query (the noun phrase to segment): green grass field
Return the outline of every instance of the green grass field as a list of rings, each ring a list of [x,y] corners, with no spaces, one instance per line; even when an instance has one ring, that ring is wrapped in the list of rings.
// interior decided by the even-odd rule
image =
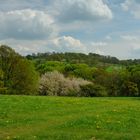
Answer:
[[[26,96],[2,96],[1,94],[0,99],[0,140],[10,139],[15,140],[77,140],[140,140],[140,98],[93,98],[86,98],[52,97],[48,97]]]

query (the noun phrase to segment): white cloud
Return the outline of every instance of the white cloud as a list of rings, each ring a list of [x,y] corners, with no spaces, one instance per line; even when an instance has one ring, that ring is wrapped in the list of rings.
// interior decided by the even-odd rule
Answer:
[[[140,34],[138,29],[138,25],[140,17],[140,0],[0,0],[0,44],[6,44],[14,48],[18,52],[25,55],[31,53],[54,51],[57,52],[79,52],[86,53],[90,52],[97,53],[105,55],[109,55],[116,56],[120,58],[139,58],[140,54]],[[123,9],[126,13],[121,13],[122,11],[120,6],[120,2]],[[114,11],[114,21],[112,21],[113,15],[112,11]],[[130,12],[136,19],[129,15]],[[71,36],[75,36],[79,39],[77,39]],[[129,29],[131,23],[132,27]],[[121,22],[123,18],[124,22]]]
[[[18,10],[6,12],[0,12],[0,37],[3,38],[9,38],[24,39],[28,39],[26,40],[33,39],[37,39],[48,38],[55,35],[57,31],[53,25],[53,21],[54,22],[51,16],[50,16],[46,13],[42,11],[27,9],[23,10]]]
[[[107,43],[105,42],[92,42],[91,45],[93,46],[100,47],[107,46]]]
[[[63,52],[80,52],[87,53],[87,49],[85,45],[82,43],[81,42],[81,41],[70,36],[61,36],[63,37],[59,37],[50,41],[49,40],[48,47],[49,45],[51,49],[52,48],[54,51]]]
[[[95,42],[91,42],[88,46],[87,44],[88,47],[87,48],[89,54],[90,52],[102,55],[106,55],[104,51],[104,50],[108,44],[109,43],[101,41],[97,41]]]
[[[35,8],[33,9],[38,8],[36,9],[41,8],[44,6],[43,1],[44,0],[0,0],[0,11],[5,11],[20,10],[30,8]]]
[[[18,52],[23,55],[24,55],[41,52],[54,52],[52,51],[59,52],[71,52],[90,53],[88,52],[97,53],[103,55],[108,55],[115,56],[121,59],[139,58],[140,54],[140,41],[135,42],[131,41],[119,40],[121,41],[115,42],[103,42],[101,41],[97,42],[93,42],[89,44],[87,43],[82,43],[81,41],[70,36],[61,36],[63,37],[59,37],[49,40],[18,40],[14,39],[2,40],[1,39],[0,44],[6,44],[10,46]]]
[[[138,42],[132,42],[126,45],[129,46],[131,48],[130,53],[130,57],[132,58],[136,58],[140,59],[140,44],[139,46],[140,42],[140,41]]]
[[[53,39],[47,40],[18,40],[14,39],[2,40],[1,39],[0,44],[5,44],[9,45],[13,48],[18,52],[23,55],[32,54],[30,53],[47,52],[76,52],[87,53],[87,49],[86,45],[84,45],[81,41],[70,36],[61,36],[63,37],[58,37]]]
[[[15,51],[23,55],[32,54],[32,53],[45,52],[50,51],[50,49],[46,47],[47,41],[43,40],[24,40],[8,39],[4,39],[6,40],[2,40],[1,39],[0,44],[4,44],[8,45],[14,49],[15,49]]]
[[[107,40],[111,40],[113,38],[109,35],[108,35],[104,38]]]
[[[121,4],[122,7],[124,11],[128,11],[130,6],[131,6],[132,2],[132,0],[125,0],[125,2]],[[134,1],[133,0],[133,2],[134,2]]]
[[[106,54],[98,48],[95,50],[96,55],[97,54],[104,55]]]
[[[140,46],[139,43],[132,43],[131,45],[134,51],[135,50],[140,50]]]
[[[130,11],[130,12],[135,18],[140,19],[140,1],[138,0],[125,0],[125,2],[121,4],[122,7],[124,11]]]
[[[121,37],[123,40],[130,41],[138,41],[139,39],[139,37],[138,36],[128,35],[121,35]]]
[[[113,16],[112,13],[111,9],[109,8],[107,4],[106,4],[101,0],[54,0],[53,2],[54,6],[51,8],[55,9],[55,13],[57,18],[58,18],[60,22],[66,22],[83,21],[90,21],[106,19],[112,19]]]

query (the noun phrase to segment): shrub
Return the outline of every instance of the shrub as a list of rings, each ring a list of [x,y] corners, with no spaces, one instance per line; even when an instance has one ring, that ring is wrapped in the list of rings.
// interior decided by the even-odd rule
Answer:
[[[56,71],[52,72],[45,73],[44,76],[43,74],[40,80],[40,85],[39,89],[40,95],[58,96],[78,96],[79,90],[80,92],[80,86],[83,85],[85,85],[91,83],[87,81],[82,79],[76,78],[65,78],[64,75]]]
[[[121,88],[121,92],[122,92],[124,96],[138,96],[139,95],[139,91],[136,83],[128,81],[125,81],[122,86]]]
[[[90,84],[86,84],[88,85],[84,85],[80,86],[81,90],[80,92],[80,96],[92,97],[96,97],[97,95],[97,97],[102,96],[107,96],[107,93],[104,87],[100,85]]]

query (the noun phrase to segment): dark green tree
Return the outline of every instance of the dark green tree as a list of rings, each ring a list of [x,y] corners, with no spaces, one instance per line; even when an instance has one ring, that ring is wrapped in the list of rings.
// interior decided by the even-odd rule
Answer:
[[[32,63],[28,60],[27,60],[23,57],[16,53],[14,50],[7,46],[3,45],[1,46],[0,47],[0,64],[1,70],[2,70],[4,74],[3,79],[3,87],[7,88],[7,93],[10,94],[34,94],[37,89],[38,85],[38,75]]]
[[[139,92],[138,94],[138,88],[136,83],[128,81],[125,81],[122,86],[122,89],[121,89],[124,96],[138,96]]]
[[[0,93],[4,93],[2,94],[6,93],[6,88],[4,86],[4,79],[3,81],[4,77],[4,73],[0,67]]]

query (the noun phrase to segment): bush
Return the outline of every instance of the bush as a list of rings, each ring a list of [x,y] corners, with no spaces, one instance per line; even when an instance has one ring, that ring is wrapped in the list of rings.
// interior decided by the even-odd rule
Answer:
[[[80,86],[81,90],[80,92],[80,96],[93,97],[107,96],[107,93],[104,87],[100,85],[90,84],[86,84],[88,85],[84,85]]]
[[[56,71],[53,72],[50,72],[46,73],[43,75],[42,76],[40,80],[40,85],[39,89],[40,95],[58,96],[78,96],[78,94],[80,90],[80,86],[83,85],[85,85],[91,83],[82,79],[76,78],[65,78],[64,75]]]
[[[4,88],[0,87],[0,94],[7,94],[7,88],[6,88],[2,87]]]
[[[122,86],[121,89],[121,91],[122,95],[127,96],[138,96],[139,95],[139,91],[136,83],[128,81],[125,81]]]

